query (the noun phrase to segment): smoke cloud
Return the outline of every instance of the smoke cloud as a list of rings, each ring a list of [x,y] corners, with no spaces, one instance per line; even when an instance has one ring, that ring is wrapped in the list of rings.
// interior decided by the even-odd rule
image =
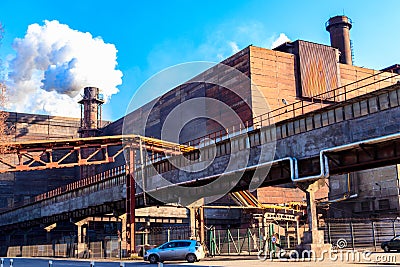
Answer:
[[[280,33],[279,37],[272,43],[271,48],[272,49],[278,47],[280,45],[285,43],[286,42],[290,42],[290,40],[284,33]]]
[[[71,29],[68,25],[62,24],[55,20],[53,21],[44,21],[44,25],[34,24],[29,26],[24,38],[16,38],[13,43],[13,48],[16,52],[15,56],[9,63],[9,70],[7,84],[11,92],[10,99],[11,105],[10,109],[20,112],[35,113],[66,116],[79,117],[80,109],[78,102],[81,98],[84,87],[89,86],[99,87],[107,103],[112,95],[118,92],[117,86],[122,84],[122,72],[116,69],[117,65],[117,50],[115,46],[104,42],[101,37],[94,37],[90,34]]]

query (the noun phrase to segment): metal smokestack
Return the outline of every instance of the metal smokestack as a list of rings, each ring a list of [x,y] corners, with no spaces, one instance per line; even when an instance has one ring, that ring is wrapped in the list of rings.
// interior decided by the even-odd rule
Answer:
[[[331,46],[339,49],[341,53],[339,60],[339,62],[346,64],[352,65],[352,55],[350,39],[350,34],[349,32],[352,27],[352,23],[351,19],[346,16],[336,16],[329,19],[326,23],[326,29],[330,34]]]
[[[81,106],[81,126],[79,132],[81,137],[91,137],[96,136],[101,126],[101,106],[104,102],[100,97],[99,92],[99,88],[95,87],[85,87],[84,92],[83,99],[78,102]]]

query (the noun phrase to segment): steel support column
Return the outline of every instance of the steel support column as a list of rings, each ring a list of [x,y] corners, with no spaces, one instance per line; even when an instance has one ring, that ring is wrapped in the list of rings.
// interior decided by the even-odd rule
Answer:
[[[135,196],[136,192],[135,187],[135,151],[133,147],[128,147],[126,152],[127,158],[126,160],[127,164],[126,168],[127,172],[126,181],[126,232],[127,252],[129,254],[136,253],[135,244]]]

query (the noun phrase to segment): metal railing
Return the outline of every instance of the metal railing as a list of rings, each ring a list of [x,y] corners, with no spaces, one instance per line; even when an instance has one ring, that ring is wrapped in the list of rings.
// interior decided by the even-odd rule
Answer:
[[[397,83],[400,81],[400,75],[398,74],[386,72],[380,72],[337,88],[328,92],[325,92],[306,99],[302,99],[270,111],[252,118],[251,120],[239,125],[233,125],[229,127],[189,141],[185,143],[185,145],[192,146],[198,146],[203,140],[207,138],[215,141],[225,139],[232,135],[240,134],[252,130],[256,128],[274,125],[277,122],[283,120],[292,119],[296,117],[316,110],[332,104],[342,102],[361,95],[367,94]],[[387,75],[387,77],[381,78],[382,75]]]

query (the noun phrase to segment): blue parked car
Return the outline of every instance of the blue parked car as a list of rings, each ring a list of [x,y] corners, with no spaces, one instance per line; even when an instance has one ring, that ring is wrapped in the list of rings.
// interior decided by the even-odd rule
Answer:
[[[205,250],[199,241],[193,240],[175,240],[168,242],[150,250],[146,251],[144,256],[144,260],[154,264],[154,263],[172,260],[185,260],[191,263],[196,262],[194,261],[199,261],[205,257]]]

